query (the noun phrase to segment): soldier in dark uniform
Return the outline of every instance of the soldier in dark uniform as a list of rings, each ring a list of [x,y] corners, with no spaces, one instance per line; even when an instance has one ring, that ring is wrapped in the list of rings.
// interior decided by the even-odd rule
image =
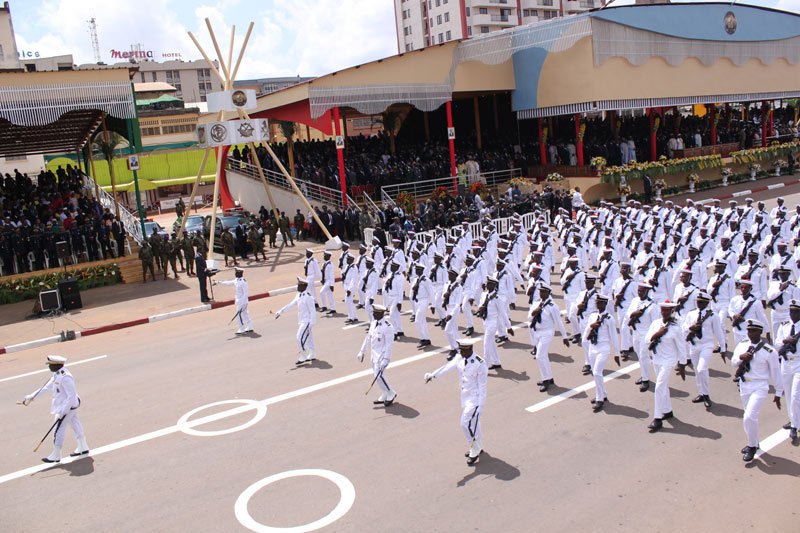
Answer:
[[[306,233],[304,229],[305,222],[305,218],[302,214],[300,209],[297,209],[296,213],[293,218],[294,226],[297,232],[296,236],[298,240],[307,239]]]
[[[261,254],[266,262],[266,256],[264,250],[264,246],[263,237],[259,233],[254,223],[250,228],[248,232],[248,240],[254,254],[256,261],[259,261],[258,255]]]
[[[162,254],[162,246],[163,240],[161,236],[157,233],[157,228],[153,228],[152,234],[149,236],[148,240],[153,257],[155,261],[155,266],[158,270],[163,268],[166,272],[166,266],[161,264]]]
[[[269,236],[269,242],[270,248],[276,248],[276,239],[278,230],[278,226],[277,222],[274,217],[273,213],[271,213],[267,221],[266,226],[267,232]]]
[[[2,259],[3,265],[2,275],[8,275],[13,274],[14,270],[13,259],[13,254],[11,248],[11,244],[8,237],[4,231],[0,235],[0,259]]]
[[[242,259],[247,259],[247,240],[246,229],[241,219],[240,219],[235,229],[236,242],[236,246],[241,255]]]
[[[291,235],[291,231],[290,222],[288,218],[282,210],[278,224],[281,234],[283,241],[284,246],[288,238],[291,246],[295,246]]]
[[[207,303],[211,301],[208,297],[207,290],[207,277],[205,253],[199,249],[198,249],[195,255],[195,266],[198,279],[202,303]]]
[[[144,240],[139,251],[138,256],[142,263],[143,280],[142,283],[146,283],[147,271],[149,269],[151,275],[152,281],[155,281],[155,275],[153,261],[153,253],[148,243]]]
[[[79,226],[73,226],[70,230],[70,237],[71,249],[76,258],[80,256],[85,249],[83,237],[83,232]]]
[[[188,231],[184,230],[183,238],[181,240],[183,252],[186,262],[186,271],[188,276],[194,276],[194,259],[195,251],[192,239],[188,235]]]
[[[115,217],[112,223],[111,227],[111,231],[117,244],[117,257],[124,257],[125,231],[124,226],[120,220]]]
[[[177,270],[177,258],[180,253],[180,243],[174,238],[163,243],[163,250],[165,250],[168,263],[172,268],[176,280],[180,279]],[[167,267],[165,264],[164,271],[164,277],[167,278]]]
[[[86,239],[88,256],[90,261],[96,261],[99,259],[98,252],[97,239],[98,235],[96,223],[91,223],[86,226]]]
[[[98,230],[99,237],[103,259],[107,259],[108,257],[113,256],[109,235],[109,226],[104,223],[99,223],[97,228]]]
[[[208,252],[208,244],[204,236],[199,232],[201,231],[196,231],[192,242],[194,247],[199,250],[204,254]],[[194,256],[196,260],[196,256],[192,255]]]
[[[239,265],[236,259],[235,244],[235,240],[228,227],[224,227],[220,239],[222,244],[225,263],[225,266],[229,266],[228,258],[229,256],[232,258],[234,267]]]

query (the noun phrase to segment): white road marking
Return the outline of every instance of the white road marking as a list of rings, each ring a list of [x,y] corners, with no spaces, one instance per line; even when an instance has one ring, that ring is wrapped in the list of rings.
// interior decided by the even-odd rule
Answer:
[[[789,437],[789,430],[780,429],[759,443],[759,449],[754,457],[758,458],[765,453],[768,453],[772,449],[781,443]]]
[[[4,382],[25,377],[42,373],[51,372],[46,368],[44,369],[30,372],[10,377],[0,379],[0,382]],[[107,355],[104,355],[82,360],[68,363],[66,366],[68,368],[72,366],[102,359],[107,358]]]
[[[787,184],[783,183],[778,183],[776,184],[768,185],[767,188],[768,190],[772,190],[783,187]]]
[[[267,407],[253,400],[247,399],[222,400],[193,409],[184,415],[179,419],[177,424],[184,433],[194,436],[217,436],[232,433],[246,429],[254,425],[266,416],[267,412]],[[188,422],[191,417],[197,413],[209,408],[221,405],[232,404],[230,403],[252,405],[256,410],[255,416],[248,421],[232,428],[214,431],[203,431],[194,429]]]
[[[528,407],[525,410],[531,413],[534,413],[561,402],[578,394],[593,389],[596,385],[594,379],[578,387],[571,389],[560,394],[549,398]],[[622,368],[610,374],[604,376],[604,384],[623,375],[629,374],[639,368],[640,364],[637,362]]]
[[[347,330],[368,325],[371,323],[367,321],[364,322],[361,322],[354,324],[342,327],[341,329],[343,330]],[[402,315],[410,315],[412,311],[408,311],[400,313],[402,317]]]
[[[256,482],[250,486],[237,498],[234,508],[236,518],[246,528],[256,532],[278,532],[276,531],[302,533],[314,531],[329,525],[345,515],[351,508],[355,500],[355,488],[351,481],[343,475],[332,471],[319,469],[303,469],[289,471],[273,475]],[[327,515],[308,524],[291,527],[273,527],[262,524],[253,519],[247,508],[249,502],[256,492],[269,485],[281,480],[301,476],[314,476],[321,477],[330,481],[338,487],[340,492],[340,499],[334,509]]]

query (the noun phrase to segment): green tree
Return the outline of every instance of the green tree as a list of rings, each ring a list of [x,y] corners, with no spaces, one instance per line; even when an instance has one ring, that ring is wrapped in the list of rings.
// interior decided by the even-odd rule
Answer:
[[[123,137],[114,131],[108,132],[108,140],[106,141],[105,136],[102,131],[98,131],[92,144],[92,150],[101,153],[109,166],[109,172],[112,186],[112,190],[115,206],[116,215],[119,216],[119,210],[117,198],[115,176],[113,161],[116,156],[116,151],[119,147],[128,145],[128,141]]]

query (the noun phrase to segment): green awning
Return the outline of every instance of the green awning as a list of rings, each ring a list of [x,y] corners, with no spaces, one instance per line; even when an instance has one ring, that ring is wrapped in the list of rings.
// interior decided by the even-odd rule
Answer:
[[[188,184],[193,184],[196,179],[196,176],[186,176],[188,177],[166,179],[162,180],[149,180],[139,179],[140,186],[140,190],[151,190],[155,188],[177,185]],[[121,184],[117,184],[117,191],[135,191],[133,181]],[[201,176],[201,182],[206,182],[213,181],[215,177],[215,173]],[[112,189],[111,185],[107,185],[100,187],[107,192],[110,192]],[[148,184],[147,188],[142,188],[143,181]]]
[[[180,102],[184,101],[182,99],[168,94],[166,94],[154,99],[148,99],[136,100],[136,106],[144,106],[151,105],[157,103]]]

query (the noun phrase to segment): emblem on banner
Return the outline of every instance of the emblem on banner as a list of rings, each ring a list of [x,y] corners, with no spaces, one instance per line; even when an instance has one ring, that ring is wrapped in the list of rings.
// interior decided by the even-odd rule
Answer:
[[[738,25],[736,16],[733,12],[729,11],[724,17],[724,25],[726,32],[730,35],[735,33]]]
[[[226,139],[227,135],[227,129],[222,123],[217,123],[212,126],[210,134],[213,142],[217,143],[221,143]]]
[[[253,137],[255,130],[251,123],[247,122],[242,122],[238,128],[238,132],[241,138],[248,138]]]

